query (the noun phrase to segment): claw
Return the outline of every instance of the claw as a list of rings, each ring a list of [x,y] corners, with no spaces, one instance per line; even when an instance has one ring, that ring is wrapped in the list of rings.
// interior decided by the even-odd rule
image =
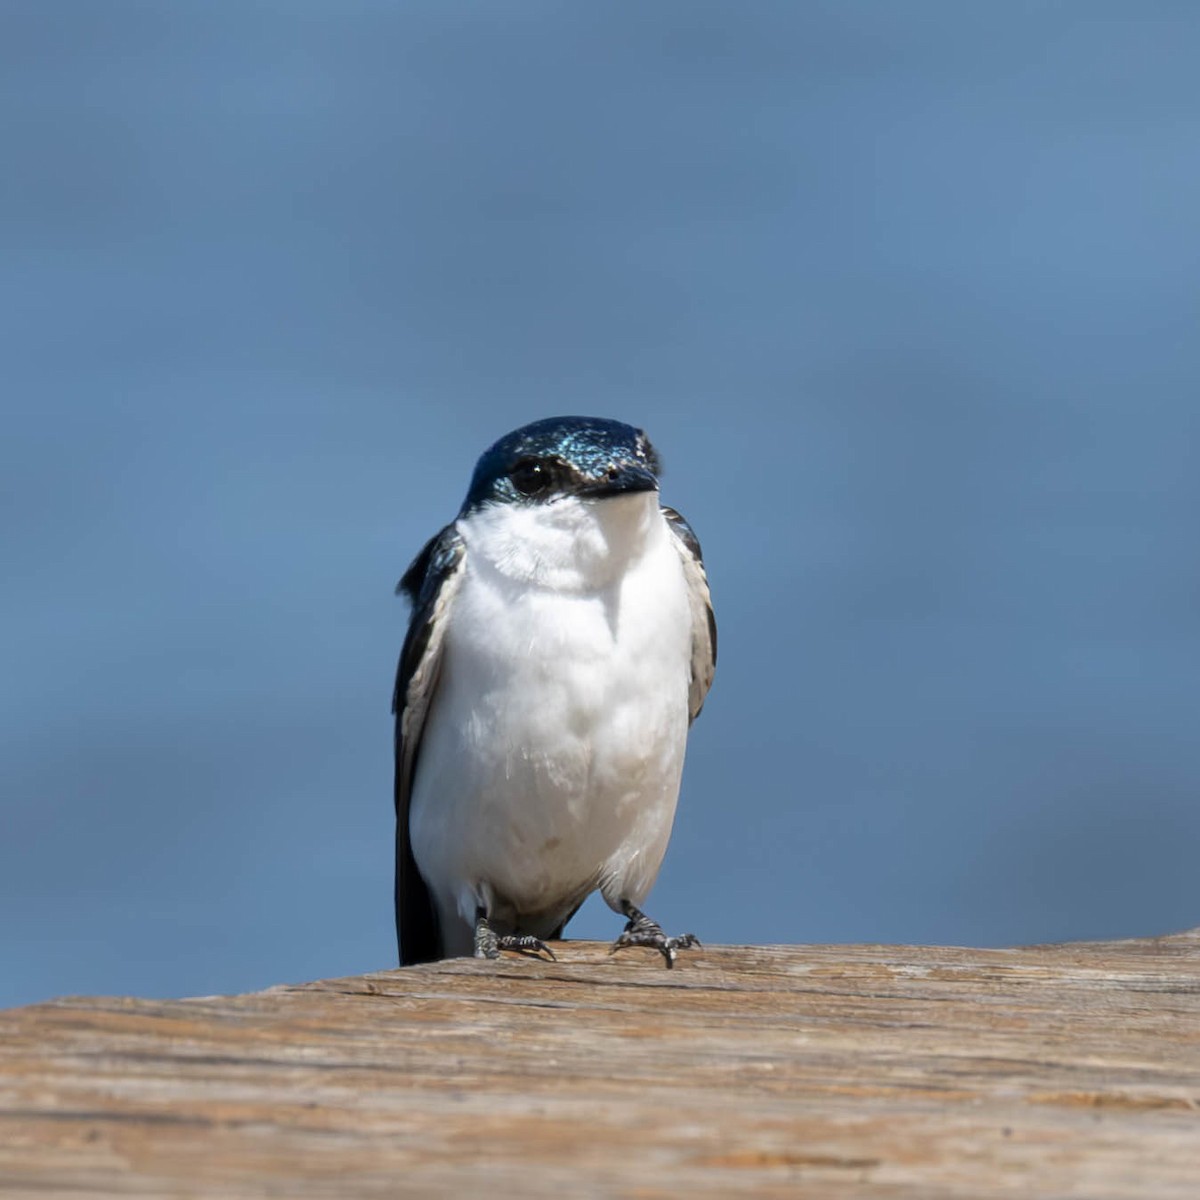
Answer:
[[[699,939],[690,933],[674,937],[667,937],[661,927],[630,903],[624,902],[621,907],[629,919],[625,929],[610,948],[609,954],[630,946],[643,946],[657,949],[662,955],[668,970],[674,966],[678,951],[702,946]]]
[[[551,961],[557,961],[554,952],[545,942],[538,938],[530,935],[502,935],[497,938],[497,950],[511,950],[538,955],[543,953],[548,956]]]
[[[481,912],[477,914],[474,938],[474,956],[478,958],[498,959],[502,950],[508,950],[535,955],[546,954],[551,961],[557,961],[554,953],[544,941],[531,935],[497,934],[491,927],[485,915]]]

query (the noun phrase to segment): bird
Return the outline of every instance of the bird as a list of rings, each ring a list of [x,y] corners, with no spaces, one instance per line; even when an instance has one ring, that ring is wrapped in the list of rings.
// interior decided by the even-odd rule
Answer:
[[[670,937],[641,908],[658,874],[673,826],[689,729],[704,704],[716,669],[716,626],[700,544],[682,515],[659,502],[660,458],[643,430],[609,418],[566,416],[537,420],[501,437],[479,457],[458,516],[425,544],[396,587],[412,603],[394,688],[396,845],[395,910],[401,966],[461,956],[495,959],[505,950],[555,958],[549,945],[594,891],[627,923],[611,948],[653,947],[672,968],[680,951],[700,945],[694,933]]]

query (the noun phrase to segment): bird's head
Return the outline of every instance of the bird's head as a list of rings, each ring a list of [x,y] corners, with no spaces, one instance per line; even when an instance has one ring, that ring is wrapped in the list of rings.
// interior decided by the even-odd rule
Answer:
[[[587,499],[658,490],[658,456],[643,431],[615,420],[586,417],[554,417],[534,422],[505,435],[487,450],[478,461],[462,511],[463,515],[487,505],[548,505],[569,498]]]
[[[603,418],[561,417],[536,421],[501,438],[480,457],[457,523],[477,563],[488,562],[504,575],[522,582],[569,590],[583,590],[606,585],[640,555],[663,524],[657,498],[659,460],[645,433],[631,426]]]

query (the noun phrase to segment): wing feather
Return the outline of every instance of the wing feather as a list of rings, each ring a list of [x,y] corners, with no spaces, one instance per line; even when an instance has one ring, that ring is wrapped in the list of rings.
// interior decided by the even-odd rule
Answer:
[[[689,720],[694,721],[701,711],[714,676],[717,653],[717,631],[700,544],[694,532],[683,517],[674,509],[662,505],[662,513],[667,522],[680,555],[688,588],[692,620],[692,648],[690,668]]]
[[[442,943],[432,899],[413,857],[409,831],[409,813],[411,794],[424,726],[440,675],[448,609],[461,582],[465,545],[453,524],[430,540],[407,570],[396,590],[409,596],[413,609],[398,666],[392,707],[395,718],[395,777],[396,845],[395,914],[401,965],[435,960],[442,957]]]

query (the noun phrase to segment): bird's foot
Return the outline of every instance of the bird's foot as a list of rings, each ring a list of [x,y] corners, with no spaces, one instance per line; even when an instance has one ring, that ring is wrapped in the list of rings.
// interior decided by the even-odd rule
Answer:
[[[531,935],[497,934],[491,927],[485,915],[477,914],[474,938],[474,958],[498,959],[502,950],[510,950],[536,956],[544,953],[552,961],[557,961],[554,953],[544,941]]]
[[[695,935],[690,933],[674,937],[668,937],[657,923],[628,902],[622,902],[622,910],[629,920],[623,932],[610,948],[610,954],[629,946],[643,946],[655,948],[661,953],[668,968],[673,968],[679,950],[701,947],[701,943]]]

